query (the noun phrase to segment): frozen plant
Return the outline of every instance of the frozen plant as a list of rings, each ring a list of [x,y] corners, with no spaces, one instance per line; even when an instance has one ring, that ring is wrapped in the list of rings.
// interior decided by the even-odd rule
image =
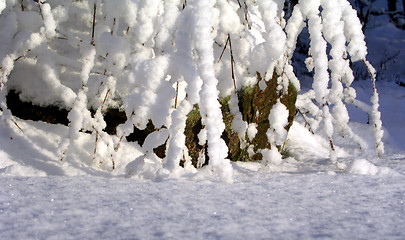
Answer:
[[[0,31],[1,84],[0,104],[2,112],[1,119],[6,122],[15,121],[6,104],[7,93],[11,89],[19,93],[21,99],[39,105],[55,105],[68,111],[69,131],[60,144],[59,158],[65,162],[73,161],[95,167],[110,170],[130,162],[127,168],[128,175],[141,174],[155,178],[173,177],[196,172],[196,167],[226,182],[233,182],[233,171],[230,157],[236,150],[247,160],[259,156],[264,166],[283,163],[281,152],[297,108],[314,134],[325,137],[330,144],[330,159],[340,169],[346,169],[337,159],[334,140],[336,133],[343,137],[350,137],[364,149],[365,143],[350,128],[346,104],[359,104],[355,89],[351,87],[354,77],[349,62],[361,61],[365,63],[373,81],[376,75],[366,58],[367,49],[356,12],[347,0],[301,0],[284,11],[285,0],[208,0],[154,0],[28,1],[0,1]],[[312,89],[303,92],[291,63],[298,36],[305,27],[309,30],[310,46],[306,64],[309,71],[314,73]],[[136,129],[143,132],[150,125],[155,131],[146,138],[140,158],[128,160],[122,147],[127,144],[126,137]],[[377,153],[379,157],[384,151],[377,92],[374,84],[371,113],[374,122]],[[118,109],[124,112],[125,118],[116,129],[116,134],[107,134],[105,116],[109,109]],[[91,133],[93,150],[88,155],[89,159],[75,159],[75,152],[88,143],[84,142],[83,132]],[[193,139],[186,132],[193,116],[201,126]],[[160,146],[165,146],[164,156],[158,157],[153,151]],[[193,167],[194,156],[192,151],[198,151],[198,163]],[[194,150],[186,144],[194,140]],[[231,144],[237,144],[237,150],[232,149]],[[20,79],[29,74],[30,79]]]

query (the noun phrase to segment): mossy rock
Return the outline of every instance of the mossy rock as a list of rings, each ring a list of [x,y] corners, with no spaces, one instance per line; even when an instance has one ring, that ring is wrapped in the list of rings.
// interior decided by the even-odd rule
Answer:
[[[278,99],[285,105],[289,112],[288,123],[286,130],[288,131],[292,124],[296,113],[296,109],[295,105],[297,97],[297,89],[290,83],[288,87],[287,94],[283,95],[277,91],[277,79],[278,77],[275,73],[272,78],[267,81],[264,80],[258,72],[257,75],[257,85],[247,87],[238,91],[239,109],[243,116],[243,120],[249,123],[257,123],[257,133],[254,139],[249,143],[254,146],[254,150],[256,153],[252,158],[252,160],[261,160],[263,156],[257,151],[261,149],[271,148],[266,133],[270,126],[268,119],[272,107],[276,104]],[[266,87],[264,91],[260,90],[259,85],[261,81],[265,81]]]
[[[199,110],[198,105],[194,105],[193,109],[187,116],[185,132],[186,140],[186,146],[188,150],[194,166],[197,166],[198,159],[200,155],[200,153],[204,154],[205,158],[203,165],[208,163],[209,159],[207,153],[207,144],[201,145],[199,143],[198,135],[203,128],[201,116]],[[230,97],[220,99],[223,120],[225,124],[225,129],[221,137],[226,143],[229,149],[228,154],[228,158],[235,161],[237,159],[238,159],[241,153],[240,145],[240,141],[238,135],[232,130],[231,125],[233,120],[233,116],[230,112],[229,106],[228,104]]]
[[[259,82],[264,81],[259,73],[257,73],[257,84],[243,88],[237,92],[239,104],[239,108],[244,120],[248,123],[256,123],[258,131],[254,139],[247,143],[242,150],[240,140],[236,132],[231,127],[234,116],[230,113],[229,104],[230,97],[221,98],[220,101],[223,120],[225,124],[225,129],[222,136],[228,147],[228,159],[235,161],[254,161],[261,160],[262,157],[258,150],[268,148],[270,148],[266,134],[267,130],[270,126],[268,118],[271,109],[279,98],[289,111],[288,125],[286,127],[287,132],[292,125],[296,112],[295,104],[297,96],[297,91],[292,84],[289,84],[287,94],[281,96],[276,89],[278,76],[275,73],[272,78],[265,82],[267,88],[263,91],[259,89]],[[17,92],[10,90],[7,96],[7,104],[13,115],[22,119],[42,121],[54,124],[58,123],[67,125],[69,121],[67,120],[68,110],[59,108],[55,106],[44,107],[21,101]],[[199,143],[198,135],[203,127],[199,110],[196,104],[192,111],[187,115],[185,132],[186,140],[186,144],[194,166],[196,166],[201,152],[205,157],[205,165],[209,161],[207,153],[207,144],[201,145]],[[108,108],[103,114],[107,125],[105,131],[110,134],[116,134],[116,129],[119,124],[123,123],[127,120],[125,112],[119,109]],[[148,135],[156,129],[150,120],[146,128],[141,130],[134,127],[134,131],[127,138],[128,141],[136,141],[142,146],[144,141]],[[165,157],[166,146],[164,144],[154,149],[155,154],[161,158]],[[249,145],[253,146],[255,155],[251,157],[248,156],[247,149]]]
[[[259,149],[271,148],[266,134],[270,126],[268,119],[270,111],[279,98],[289,111],[288,124],[285,129],[288,131],[292,124],[296,113],[295,103],[297,98],[297,91],[293,84],[289,84],[287,94],[283,95],[278,93],[277,89],[277,80],[278,76],[274,73],[273,78],[265,82],[267,87],[263,92],[259,86],[260,81],[264,81],[259,73],[257,73],[257,84],[243,88],[237,92],[239,104],[239,109],[245,122],[250,123],[256,123],[258,131],[254,139],[250,142],[242,149],[239,137],[232,129],[232,122],[234,117],[230,112],[228,104],[230,97],[220,99],[222,115],[225,125],[225,129],[222,136],[228,147],[228,158],[233,161],[257,161],[262,159],[261,153],[257,153]],[[186,139],[186,144],[194,166],[197,162],[201,151],[205,152],[205,163],[209,162],[206,146],[199,145],[197,136],[203,127],[201,123],[201,117],[197,106],[194,106],[193,110],[188,114],[185,131]],[[253,145],[253,149],[256,154],[250,158],[247,152],[248,145]]]

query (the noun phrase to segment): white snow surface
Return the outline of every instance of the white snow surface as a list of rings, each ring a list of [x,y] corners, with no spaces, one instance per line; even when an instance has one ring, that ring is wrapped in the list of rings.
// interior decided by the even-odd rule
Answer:
[[[231,185],[206,181],[166,181],[162,182],[136,181],[131,179],[96,177],[23,177],[1,177],[0,208],[1,219],[0,234],[2,239],[404,239],[404,176],[388,176],[382,177],[345,174],[329,175],[325,173],[287,174],[276,173],[245,176]]]

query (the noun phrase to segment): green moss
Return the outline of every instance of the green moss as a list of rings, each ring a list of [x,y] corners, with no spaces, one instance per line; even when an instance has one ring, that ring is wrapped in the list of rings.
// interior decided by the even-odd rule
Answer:
[[[191,157],[193,165],[196,166],[197,164],[198,158],[200,153],[205,146],[201,146],[199,143],[198,135],[201,130],[203,126],[202,125],[201,116],[198,105],[194,105],[192,111],[187,115],[185,131],[184,132],[186,139],[185,143],[187,147],[189,152],[189,156]]]
[[[263,92],[259,87],[260,82],[265,80],[261,77],[260,73],[257,73],[258,80],[256,85],[244,88],[238,91],[239,108],[244,120],[248,123],[256,123],[258,132],[253,140],[248,144],[252,144],[256,153],[252,158],[253,161],[262,159],[262,157],[258,150],[267,148],[271,148],[268,142],[267,131],[270,127],[270,124],[268,120],[269,115],[272,108],[279,98],[289,111],[289,123],[286,129],[288,131],[292,124],[295,116],[296,110],[295,105],[297,94],[295,87],[290,82],[288,89],[288,93],[285,95],[280,95],[277,90],[277,80],[278,76],[275,73],[272,78],[265,82],[266,88]]]
[[[192,110],[187,116],[185,132],[186,140],[186,145],[188,149],[190,155],[192,159],[192,163],[196,166],[200,153],[204,151],[205,157],[205,162],[208,163],[207,145],[200,145],[199,142],[198,135],[201,130],[204,126],[202,125],[201,116],[199,109],[197,105],[195,105]],[[234,160],[238,159],[241,150],[238,136],[232,129],[231,124],[232,126],[233,116],[230,112],[229,105],[230,96],[228,96],[223,98],[219,99],[221,105],[221,109],[223,120],[225,124],[225,129],[221,136],[224,140],[229,148],[228,155],[228,159]]]
[[[188,114],[187,115],[187,121],[188,121],[192,123],[196,122],[200,120],[201,120],[201,116],[198,105],[196,103],[193,107],[192,111]]]
[[[240,158],[241,152],[240,145],[240,141],[238,136],[236,132],[233,131],[232,126],[232,122],[234,118],[230,111],[229,104],[230,96],[220,99],[222,115],[224,123],[225,123],[225,129],[221,137],[224,140],[228,147],[228,159],[235,161],[239,158]]]

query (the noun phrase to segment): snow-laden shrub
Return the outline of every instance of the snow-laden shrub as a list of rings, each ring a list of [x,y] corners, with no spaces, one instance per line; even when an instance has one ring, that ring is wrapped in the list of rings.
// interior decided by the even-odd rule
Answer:
[[[6,99],[7,92],[12,89],[20,93],[20,98],[41,105],[56,105],[69,110],[69,133],[60,144],[59,156],[62,161],[80,145],[79,132],[90,131],[96,138],[91,164],[112,170],[120,161],[120,145],[135,127],[143,130],[151,120],[157,131],[148,136],[142,148],[144,155],[127,166],[127,173],[157,177],[166,177],[183,172],[193,172],[197,170],[191,165],[184,132],[188,115],[197,105],[203,127],[198,136],[200,144],[207,144],[209,163],[207,169],[225,181],[232,181],[232,166],[227,156],[229,148],[221,136],[225,128],[219,98],[229,97],[229,111],[233,116],[232,129],[239,137],[242,145],[252,152],[248,145],[258,132],[255,124],[246,122],[239,109],[237,92],[255,84],[263,93],[269,86],[269,81],[275,77],[275,93],[279,96],[268,116],[270,126],[267,131],[268,147],[255,151],[261,151],[263,164],[279,164],[283,159],[278,149],[286,139],[289,113],[287,107],[280,100],[291,88],[300,91],[300,82],[295,75],[291,62],[298,36],[304,28],[308,28],[310,44],[306,66],[314,75],[312,89],[299,94],[295,106],[302,115],[314,134],[326,136],[330,143],[330,158],[340,169],[345,167],[336,160],[333,139],[334,133],[350,137],[362,146],[363,142],[350,128],[346,104],[359,104],[355,89],[350,86],[354,79],[349,62],[364,61],[374,82],[375,71],[366,59],[367,51],[360,23],[355,12],[347,0],[300,0],[287,19],[284,15],[284,1],[278,0],[123,0],[55,1],[8,0],[0,16],[1,91],[0,95],[1,119],[12,127],[18,125],[7,108]],[[102,114],[108,106],[125,109],[127,121],[117,127],[117,135],[109,135],[103,131],[106,125]],[[371,115],[375,126],[375,136],[378,156],[384,152],[377,92],[374,86]],[[152,149],[166,143],[166,156],[162,159],[155,156]]]

